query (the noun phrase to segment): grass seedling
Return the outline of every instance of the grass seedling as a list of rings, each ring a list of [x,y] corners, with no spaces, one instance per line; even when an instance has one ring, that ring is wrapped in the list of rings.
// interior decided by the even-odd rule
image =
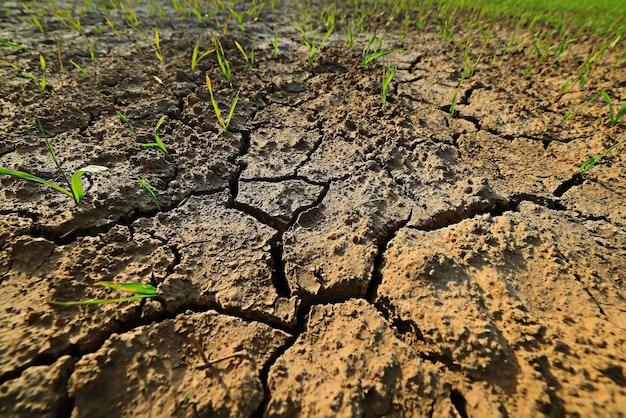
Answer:
[[[354,29],[353,27],[354,25],[352,20],[349,20],[347,24],[346,37],[346,46],[350,48],[352,48],[354,43]]]
[[[278,56],[279,46],[279,41],[278,36],[275,32],[274,34],[273,43],[273,56],[276,57]]]
[[[157,123],[155,130],[155,142],[153,143],[141,143],[138,145],[145,147],[156,147],[165,155],[168,153],[166,147],[160,138],[159,133],[159,129],[166,117],[167,116],[162,116]]]
[[[248,57],[248,56],[243,49],[243,48],[239,42],[235,40],[235,44],[238,50],[240,51],[244,58],[247,64],[249,69],[252,69],[254,65],[254,61],[255,57],[254,52],[254,45],[252,48],[250,57]]]
[[[44,139],[58,171],[66,182],[70,190],[68,190],[56,184],[25,172],[3,168],[0,168],[0,174],[4,174],[19,178],[36,182],[43,184],[60,192],[67,195],[73,199],[77,205],[81,203],[84,197],[84,192],[81,179],[84,174],[88,173],[96,173],[108,171],[106,167],[94,165],[89,165],[80,169],[74,173],[70,179],[62,168],[58,160],[55,152],[44,130],[39,118],[37,118],[37,125]]]
[[[313,33],[310,26],[309,29],[310,34],[308,34],[300,23],[295,23],[300,32],[303,40],[305,44],[309,51],[309,55],[307,61],[309,66],[315,58],[320,55],[321,49],[332,33],[334,29],[334,26],[331,26],[323,37],[317,39]]]
[[[464,69],[462,79],[470,79],[474,74],[476,70],[478,64],[483,55],[482,51],[481,53],[476,60],[477,61],[472,62],[470,55],[471,45],[468,41],[464,50],[464,57],[463,61],[464,63]]]
[[[157,83],[163,87],[167,87],[166,86],[162,79],[155,75],[153,75],[153,77]]]
[[[228,116],[225,121],[222,115],[219,106],[214,96],[211,82],[210,77],[206,74],[206,82],[208,90],[210,95],[211,102],[219,124],[224,130],[228,130],[236,106],[239,99],[239,95],[243,86],[241,86],[230,108]]]
[[[245,31],[244,17],[243,13],[238,12],[231,7],[228,7],[228,9],[235,18],[237,21],[239,25],[242,32]]]
[[[5,39],[0,39],[0,46],[4,46],[12,48],[18,50],[22,50],[23,48],[21,45],[14,43]]]
[[[106,22],[115,34],[118,39],[121,39],[121,35],[113,23],[107,16],[104,17]]]
[[[591,103],[597,99],[600,95],[600,93],[598,93],[578,107],[574,109],[573,104],[571,104],[566,113],[564,117],[565,120],[568,120],[575,116],[578,112]]]
[[[77,63],[71,59],[70,58],[70,63],[77,69],[86,76],[89,77],[90,77],[90,74]]]
[[[157,58],[160,62],[162,64],[164,64],[164,58],[161,52],[160,43],[160,38],[158,30],[155,28],[153,28],[155,42],[154,45],[154,51]]]
[[[38,86],[40,85],[39,81],[35,75],[31,73],[24,70],[17,65],[8,61],[0,59],[0,63],[7,65],[11,67],[20,73],[24,75],[34,81]]]
[[[615,115],[612,100],[606,91],[602,90],[601,93],[607,102],[609,106],[609,117],[611,126],[615,126],[623,117],[626,113],[626,101],[624,101],[616,114]]]
[[[126,123],[131,130],[131,131],[135,132],[135,130],[131,123],[130,122],[126,117],[125,115],[118,111],[116,111],[116,113],[122,121]]]
[[[42,76],[41,81],[39,84],[41,90],[44,91],[47,85],[46,71],[47,65],[45,59],[41,54],[39,58],[40,60],[40,64],[42,72]]]
[[[382,79],[382,104],[386,103],[390,84],[397,71],[397,69],[390,64],[383,66]]]
[[[232,80],[232,74],[228,60],[225,57],[223,48],[221,42],[212,35],[212,40],[215,50],[219,66],[222,72],[230,83]]]
[[[159,212],[163,210],[160,203],[156,195],[152,189],[147,181],[138,176],[136,177],[141,186],[149,193],[152,199],[156,205]]]
[[[129,301],[136,301],[140,302],[144,299],[157,297],[157,289],[153,286],[149,284],[135,283],[118,283],[107,281],[93,283],[93,286],[98,286],[105,287],[128,293],[132,293],[135,295],[121,298],[101,299],[85,301],[78,301],[62,302],[54,300],[47,302],[52,305],[65,306],[92,305],[111,303],[119,303]]]
[[[607,155],[607,154],[626,142],[626,137],[620,141],[604,151],[599,155],[591,158],[583,163],[580,167],[580,175],[585,176],[588,171],[598,162]]]
[[[192,55],[191,66],[191,71],[195,71],[196,68],[198,63],[204,58],[216,50],[212,49],[205,52],[199,55],[199,51],[202,41],[202,34],[200,34],[199,38],[195,45]]]
[[[153,28],[155,42],[152,42],[149,36],[142,31],[134,24],[129,21],[128,25],[143,37],[153,50],[157,58],[161,64],[164,64],[164,58],[161,52],[160,45],[160,37],[157,29]]]
[[[383,38],[380,38],[375,48],[372,49],[372,44],[376,41],[377,37],[377,33],[375,33],[368,41],[362,53],[362,65],[364,66],[372,62],[377,59],[392,53],[394,50],[385,51],[381,51]]]

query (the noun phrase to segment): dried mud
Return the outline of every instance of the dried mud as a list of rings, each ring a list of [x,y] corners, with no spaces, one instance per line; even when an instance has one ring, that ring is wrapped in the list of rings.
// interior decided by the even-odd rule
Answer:
[[[577,60],[523,77],[527,58],[521,50],[481,65],[473,78],[464,84],[454,116],[448,112],[462,68],[462,49],[426,31],[406,31],[402,49],[384,58],[398,67],[386,105],[380,105],[380,62],[362,67],[359,48],[345,48],[345,35],[336,31],[311,66],[292,21],[296,13],[285,5],[280,14],[265,12],[242,33],[232,21],[221,38],[235,77],[227,83],[212,55],[200,62],[197,72],[189,69],[190,53],[199,35],[220,34],[214,22],[154,17],[146,7],[134,10],[141,19],[159,28],[165,64],[159,64],[145,39],[128,29],[119,40],[111,31],[87,31],[85,38],[65,30],[53,18],[42,22],[50,31],[45,35],[0,10],[0,38],[18,41],[34,53],[3,48],[1,58],[36,72],[39,53],[56,54],[56,39],[62,39],[65,68],[64,85],[52,75],[46,92],[8,67],[0,67],[0,165],[59,181],[59,176],[39,132],[23,129],[39,116],[62,164],[70,173],[87,164],[105,165],[109,172],[85,177],[85,201],[75,207],[69,198],[41,185],[4,176],[0,177],[0,414],[4,416],[373,416],[622,416],[626,407],[626,306],[624,280],[626,260],[624,152],[615,151],[583,180],[578,175],[579,163],[611,146],[624,132],[624,125],[609,126],[605,108],[595,103],[570,120],[562,118],[568,106],[555,96]],[[158,287],[158,298],[142,302],[73,307],[51,306],[46,302],[111,298],[112,291],[91,285],[99,281],[148,283]],[[626,98],[626,67],[602,57],[588,83],[611,90],[613,97]],[[209,74],[223,110],[244,86],[228,132],[218,126],[204,81]],[[169,154],[136,144],[152,142],[159,117],[167,116],[159,132]],[[256,67],[249,69],[232,41],[256,48]],[[164,209],[160,213],[135,177],[148,179]],[[101,22],[89,13],[82,18],[86,28]],[[115,113],[121,111],[136,128],[133,133]],[[78,61],[92,77],[86,77],[68,63]],[[273,34],[279,35],[279,55],[273,56]],[[88,59],[87,38],[94,45],[95,61]],[[399,40],[390,35],[384,46],[395,49]]]

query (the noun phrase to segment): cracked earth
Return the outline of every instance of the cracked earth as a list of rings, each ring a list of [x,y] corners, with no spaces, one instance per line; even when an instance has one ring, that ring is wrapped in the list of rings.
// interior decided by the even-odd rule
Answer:
[[[593,105],[570,121],[562,119],[567,106],[554,97],[570,74],[564,66],[523,78],[526,57],[516,51],[480,69],[463,87],[454,117],[448,112],[462,66],[460,49],[425,31],[407,31],[402,50],[385,58],[398,68],[386,106],[380,103],[380,63],[362,67],[359,48],[345,48],[345,34],[334,33],[312,65],[286,10],[249,23],[244,33],[232,26],[220,37],[234,70],[232,86],[222,76],[213,55],[201,62],[198,71],[189,70],[189,55],[200,33],[207,38],[215,23],[157,20],[166,63],[161,67],[144,39],[116,38],[112,32],[87,32],[98,59],[90,62],[84,39],[59,27],[44,35],[0,11],[0,38],[19,40],[26,48],[57,53],[54,39],[63,39],[65,58],[81,62],[91,78],[68,66],[64,85],[50,77],[54,95],[18,78],[11,68],[0,67],[0,166],[60,180],[40,133],[23,129],[39,116],[62,164],[70,173],[87,164],[105,165],[110,171],[86,178],[86,202],[75,207],[68,198],[38,184],[0,176],[0,413],[7,416],[265,416],[272,417],[313,416],[621,416],[626,407],[626,307],[624,281],[626,262],[624,152],[617,150],[581,180],[578,165],[619,140],[625,126],[609,127],[603,105]],[[47,301],[111,298],[111,290],[90,286],[99,281],[150,283],[158,288],[158,298],[143,302],[73,307],[50,306]],[[626,67],[613,65],[601,59],[590,82],[626,99]],[[209,73],[222,108],[229,106],[240,85],[245,84],[228,132],[217,126],[204,76]],[[6,49],[1,58],[37,69],[38,55]],[[166,115],[160,134],[169,154],[136,145],[153,141],[155,124]],[[248,50],[255,44],[258,64],[250,71],[232,42],[236,39]],[[164,208],[160,213],[135,176],[148,179]],[[118,109],[136,128],[134,133],[116,115]],[[273,33],[279,35],[279,54],[273,57]],[[136,8],[140,19],[152,19],[148,9]]]

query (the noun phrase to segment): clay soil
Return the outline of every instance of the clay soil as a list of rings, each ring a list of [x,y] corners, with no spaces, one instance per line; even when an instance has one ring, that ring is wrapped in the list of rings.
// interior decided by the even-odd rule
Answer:
[[[472,59],[484,54],[473,77],[462,84],[453,116],[449,107],[463,69],[462,26],[456,29],[451,43],[440,39],[437,22],[401,30],[389,25],[382,48],[399,50],[364,67],[360,52],[377,27],[371,23],[352,48],[345,46],[345,26],[338,26],[312,64],[296,27],[297,11],[288,1],[273,12],[266,9],[242,31],[227,10],[217,15],[222,26],[167,9],[160,19],[147,6],[133,9],[149,38],[158,27],[164,63],[160,64],[146,39],[125,25],[126,13],[110,12],[122,36],[118,38],[97,11],[81,16],[85,36],[71,31],[55,17],[42,18],[45,34],[15,18],[22,8],[19,2],[2,2],[0,37],[22,44],[23,51],[1,46],[0,57],[40,77],[39,53],[48,58],[47,90],[7,65],[0,66],[0,166],[28,172],[63,184],[39,131],[24,128],[40,118],[63,167],[70,173],[90,163],[106,166],[109,172],[84,176],[85,200],[79,205],[44,185],[0,175],[0,416],[114,417],[118,416],[289,417],[425,416],[436,417],[539,416],[622,416],[626,410],[626,316],[625,151],[618,148],[581,179],[578,165],[626,136],[624,123],[611,127],[605,101],[597,100],[569,120],[563,119],[569,105],[605,88],[618,104],[626,98],[626,67],[607,52],[594,65],[585,90],[576,85],[562,98],[558,93],[595,44],[594,38],[584,34],[560,62],[527,70],[530,44],[494,57],[495,45],[512,39],[514,26],[503,23],[484,48],[473,46]],[[51,306],[48,301],[87,300],[123,296],[114,290],[91,286],[98,281],[138,282],[156,285],[159,297],[145,301],[85,306]],[[234,77],[229,84],[212,53],[190,70],[191,51],[202,33],[201,53],[209,49],[211,30],[221,40]],[[218,125],[205,81],[207,73],[225,115],[241,85],[240,98],[227,132]],[[385,105],[381,103],[381,74],[384,63],[398,67]],[[154,141],[155,123],[165,115],[159,134],[169,153],[137,145]],[[236,39],[248,53],[255,45],[255,65],[250,69],[234,45]],[[148,180],[163,207],[160,212],[135,177]],[[57,40],[61,46],[64,65],[63,84],[58,74]],[[115,112],[123,113],[136,130],[132,132]],[[279,37],[278,54],[273,49],[274,33]],[[70,58],[91,75],[80,73]]]

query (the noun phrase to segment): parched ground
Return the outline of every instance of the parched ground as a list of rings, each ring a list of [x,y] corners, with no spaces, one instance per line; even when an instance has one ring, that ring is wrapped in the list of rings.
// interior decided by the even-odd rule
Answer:
[[[9,1],[0,12],[0,38],[22,44],[24,51],[0,46],[0,59],[40,76],[39,53],[48,59],[47,91],[8,65],[0,65],[0,166],[29,172],[48,180],[61,181],[39,130],[24,128],[40,118],[63,167],[70,173],[90,163],[106,166],[109,172],[84,176],[85,201],[76,207],[68,197],[40,184],[0,175],[0,416],[169,416],[368,417],[379,416],[479,417],[496,416],[623,416],[626,406],[626,308],[624,276],[626,269],[626,153],[619,147],[581,179],[578,165],[626,136],[625,124],[610,126],[604,101],[593,102],[568,121],[563,117],[570,103],[580,103],[605,88],[619,105],[626,97],[626,65],[608,51],[595,62],[586,88],[576,86],[560,98],[560,89],[596,44],[592,37],[575,44],[558,64],[534,67],[525,75],[531,44],[511,48],[505,56],[495,52],[515,35],[506,25],[470,53],[474,61],[483,53],[474,76],[462,84],[453,116],[449,109],[463,70],[463,47],[442,41],[435,21],[421,29],[390,27],[382,48],[397,51],[364,67],[360,52],[377,27],[367,26],[352,48],[345,46],[345,26],[338,25],[312,64],[294,22],[300,15],[287,1],[272,12],[267,8],[241,31],[228,10],[202,22],[167,8],[159,19],[146,5],[133,10],[150,40],[157,26],[164,63],[160,64],[146,39],[124,24],[128,12],[111,11],[119,39],[99,13],[86,11],[81,20],[85,35],[69,31],[55,17],[40,17],[45,34],[17,19],[22,5]],[[122,296],[117,292],[92,285],[98,281],[139,282],[158,286],[158,298],[117,304],[64,307],[49,305],[49,300],[72,301]],[[233,71],[232,83],[221,73],[214,52],[190,70],[191,51],[202,33],[201,53],[210,48],[211,31],[220,39]],[[208,74],[224,115],[242,88],[228,132],[218,126],[204,77]],[[397,67],[386,104],[381,104],[381,72],[386,63]],[[165,115],[159,134],[169,153],[137,145],[154,141],[155,124]],[[136,176],[148,180],[164,209],[160,213]],[[249,69],[234,43],[236,39],[249,54],[254,44],[255,64]],[[64,64],[63,82],[56,74],[59,44]],[[459,41],[471,32],[458,26],[452,39]],[[115,112],[123,113],[136,130],[132,132]],[[89,78],[72,65],[70,59],[90,74]],[[274,33],[280,45],[274,55]],[[312,27],[320,37],[325,27]]]

